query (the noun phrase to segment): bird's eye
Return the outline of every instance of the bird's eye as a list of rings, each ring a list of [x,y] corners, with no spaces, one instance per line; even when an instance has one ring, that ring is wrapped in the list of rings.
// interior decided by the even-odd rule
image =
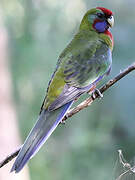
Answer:
[[[105,16],[101,13],[97,13],[97,15],[99,18],[103,18]]]

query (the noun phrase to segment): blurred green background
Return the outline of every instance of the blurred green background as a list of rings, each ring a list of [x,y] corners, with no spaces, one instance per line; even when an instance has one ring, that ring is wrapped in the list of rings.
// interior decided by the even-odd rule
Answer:
[[[19,0],[21,1],[14,0],[10,1],[6,0],[0,0],[0,11],[1,17],[8,32],[10,57],[9,62],[12,74],[13,92],[19,124],[20,132],[23,142],[35,122],[47,88],[48,82],[55,67],[59,55],[66,46],[78,29],[80,22],[85,12],[92,7],[103,6],[110,9],[114,12],[115,20],[115,25],[112,31],[114,37],[115,45],[113,53],[113,65],[111,75],[104,80],[100,85],[118,73],[135,60],[135,0],[124,1],[120,0],[103,1],[91,0]],[[114,179],[116,171],[114,170],[117,157],[117,150],[122,148],[128,160],[133,158],[135,154],[135,72],[132,72],[105,93],[103,100],[98,100],[86,109],[75,115],[67,121],[65,125],[60,125],[53,134],[37,155],[29,162],[30,174],[32,180],[42,179],[53,180],[83,180],[103,180]],[[81,98],[79,102],[83,100],[87,95]]]

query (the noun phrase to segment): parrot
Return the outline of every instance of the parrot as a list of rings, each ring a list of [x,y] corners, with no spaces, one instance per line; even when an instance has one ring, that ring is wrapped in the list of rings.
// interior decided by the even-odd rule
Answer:
[[[103,7],[98,7],[90,9],[86,12],[79,26],[78,31],[74,36],[72,40],[62,52],[59,57],[57,63],[56,68],[49,82],[45,97],[36,123],[26,139],[20,150],[18,155],[11,169],[11,172],[15,171],[16,174],[23,168],[28,161],[30,159],[38,152],[41,147],[47,140],[62,120],[73,104],[79,97],[85,93],[91,92],[93,93],[97,85],[104,77],[110,73],[112,65],[112,52],[114,44],[113,41],[113,37],[110,30],[114,24],[114,16],[111,10],[107,9]]]

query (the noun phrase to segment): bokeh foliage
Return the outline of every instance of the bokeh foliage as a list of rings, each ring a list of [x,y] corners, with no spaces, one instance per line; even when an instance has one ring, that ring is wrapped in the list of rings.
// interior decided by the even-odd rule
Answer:
[[[104,82],[111,77],[112,77],[129,64],[135,61],[135,20],[134,22],[135,13],[134,9],[135,1],[131,0],[126,1],[118,0],[109,1],[105,0],[100,2],[96,0],[67,0],[19,0],[21,1],[14,0],[10,1],[6,0],[0,0],[0,7],[1,17],[8,32],[10,57],[9,62],[11,67],[14,96],[20,129],[20,132],[23,142],[36,119],[38,114],[44,97],[49,80],[54,69],[59,55],[73,37],[86,10],[96,6],[103,6],[113,10],[115,17],[115,26],[112,31],[114,36],[115,46],[113,54],[113,66],[111,76],[105,79]],[[87,179],[106,180],[115,178],[115,171],[113,171],[117,155],[116,153],[118,149],[123,149],[126,154],[128,159],[132,159],[135,154],[135,94],[135,72],[133,72],[105,93],[103,100],[98,100],[90,107],[77,114],[67,121],[66,125],[60,125],[42,149],[29,163],[31,178],[33,180],[42,179],[53,180],[51,179],[62,180],[78,180]],[[85,96],[80,99],[81,102]]]

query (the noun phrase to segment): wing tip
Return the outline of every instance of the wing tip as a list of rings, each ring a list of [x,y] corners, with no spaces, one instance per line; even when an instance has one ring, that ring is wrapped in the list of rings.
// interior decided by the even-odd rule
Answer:
[[[19,170],[15,164],[14,164],[11,169],[10,172],[10,173],[14,172],[17,173],[22,169]]]
[[[13,165],[10,171],[11,174],[13,172],[16,171],[15,168],[15,166]]]

